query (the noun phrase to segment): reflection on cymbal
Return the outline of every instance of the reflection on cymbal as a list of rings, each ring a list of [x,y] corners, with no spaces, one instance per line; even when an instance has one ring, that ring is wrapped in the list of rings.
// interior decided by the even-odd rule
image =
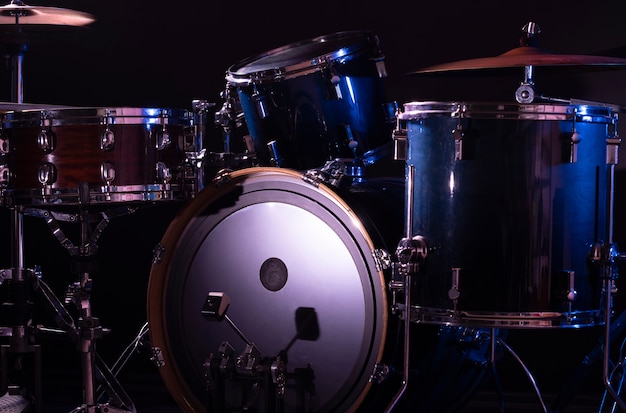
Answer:
[[[607,67],[626,66],[626,59],[622,58],[588,55],[553,54],[531,46],[520,46],[497,56],[464,60],[427,67],[409,74],[422,74],[442,72],[487,69],[494,69],[529,66],[605,66]]]
[[[82,12],[67,9],[52,7],[32,6],[26,5],[20,1],[14,1],[4,6],[0,6],[0,25],[53,25],[76,26],[83,26],[96,21],[90,14]]]
[[[72,106],[59,105],[47,104],[23,103],[11,102],[0,102],[0,114],[13,113],[11,112],[34,111],[40,111],[58,109],[63,109],[72,108]]]

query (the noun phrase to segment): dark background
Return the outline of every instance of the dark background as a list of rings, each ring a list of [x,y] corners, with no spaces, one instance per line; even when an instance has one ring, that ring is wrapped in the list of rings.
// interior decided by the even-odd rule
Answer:
[[[97,21],[84,28],[30,29],[32,40],[24,60],[24,102],[91,106],[190,107],[192,99],[218,100],[225,83],[224,76],[228,68],[244,59],[290,43],[346,30],[370,30],[379,36],[389,75],[386,83],[388,98],[402,103],[413,100],[471,100],[510,99],[524,73],[520,70],[469,77],[467,72],[441,79],[411,77],[406,74],[430,65],[471,58],[495,56],[517,46],[522,27],[531,20],[541,27],[540,46],[555,53],[572,54],[603,54],[625,57],[626,35],[623,20],[626,7],[620,0],[573,4],[563,1],[531,1],[521,2],[475,1],[423,2],[403,1],[381,4],[358,1],[272,2],[190,1],[183,2],[149,1],[92,1],[60,0],[39,5],[67,8],[92,14]],[[572,76],[536,68],[535,80],[539,91],[555,97],[584,99],[623,104],[623,73],[566,72]],[[5,100],[10,100],[9,83],[1,88]]]
[[[556,53],[602,55],[626,58],[626,5],[622,0],[583,2],[541,0],[518,2],[492,0],[462,1],[420,1],[368,2],[353,0],[321,0],[312,2],[195,0],[189,1],[138,0],[128,1],[59,0],[54,2],[27,4],[64,8],[91,13],[97,21],[83,28],[38,26],[26,27],[28,46],[23,65],[24,103],[100,107],[156,107],[191,109],[192,99],[202,99],[219,104],[228,68],[244,59],[295,42],[347,30],[370,30],[379,36],[389,76],[385,80],[387,97],[400,103],[429,100],[504,101],[514,103],[514,92],[523,77],[523,69],[482,72],[463,72],[440,76],[408,76],[410,72],[436,64],[472,58],[495,56],[516,47],[524,25],[531,20],[541,27],[540,46]],[[103,260],[94,276],[94,312],[113,332],[98,345],[109,361],[129,342],[145,320],[144,307],[152,251],[180,205],[159,205],[153,211],[116,219],[101,236],[99,253]],[[510,338],[527,362],[540,374],[541,385],[555,392],[596,341],[598,330],[513,332]],[[539,91],[549,96],[567,99],[581,99],[626,106],[626,69],[609,70],[581,67],[573,69],[536,68],[535,82]],[[59,291],[75,278],[70,274],[67,255],[39,220],[26,217],[26,265],[41,265],[45,278]],[[626,246],[626,225],[623,215],[626,178],[621,176],[622,165],[618,165],[616,184],[615,240]],[[10,58],[6,58],[0,86],[0,101],[11,101]],[[9,266],[8,216],[4,210],[0,227],[4,236],[1,263]],[[602,380],[596,371],[584,390],[599,395]],[[501,369],[518,377],[522,374],[512,362]],[[70,346],[65,357],[70,361],[76,354]],[[622,293],[620,288],[615,299],[621,307]],[[531,390],[522,378],[523,384],[519,391]]]

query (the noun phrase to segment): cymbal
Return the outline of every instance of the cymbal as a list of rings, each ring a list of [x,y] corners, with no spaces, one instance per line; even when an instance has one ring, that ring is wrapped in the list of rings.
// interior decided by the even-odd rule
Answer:
[[[26,5],[20,1],[12,1],[11,3],[0,7],[0,25],[49,25],[72,26],[83,26],[91,23],[96,20],[90,14],[82,12],[66,9],[53,7],[33,6]]]
[[[477,58],[436,65],[424,68],[408,74],[423,74],[443,72],[472,70],[489,69],[495,69],[530,66],[594,66],[607,67],[626,66],[626,59],[623,58],[589,55],[555,54],[532,46],[521,46],[494,57]]]

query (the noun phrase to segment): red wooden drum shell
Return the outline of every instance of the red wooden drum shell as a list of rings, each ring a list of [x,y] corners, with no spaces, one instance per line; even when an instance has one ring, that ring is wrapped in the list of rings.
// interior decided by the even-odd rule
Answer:
[[[190,115],[183,110],[137,108],[70,108],[55,110],[32,110],[4,114],[2,140],[3,163],[0,179],[3,188],[3,199],[6,204],[27,205],[93,203],[163,200],[184,197],[185,189],[185,153],[183,148],[184,136],[190,123]]]

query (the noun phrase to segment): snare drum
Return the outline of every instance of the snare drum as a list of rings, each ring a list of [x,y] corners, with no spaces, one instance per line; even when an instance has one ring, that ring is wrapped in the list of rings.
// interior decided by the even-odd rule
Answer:
[[[611,221],[607,215],[610,207],[611,179],[610,155],[617,150],[616,130],[618,114],[609,106],[553,104],[516,105],[505,103],[412,102],[404,105],[404,112],[398,116],[408,136],[407,175],[414,167],[411,209],[407,211],[407,227],[412,227],[412,236],[423,236],[429,251],[416,279],[414,317],[422,322],[484,326],[550,328],[591,326],[603,322],[603,308],[599,270],[589,259],[594,244],[610,241]]]
[[[169,200],[186,197],[188,192],[185,182],[185,153],[183,147],[184,135],[191,118],[184,109],[116,108],[73,108],[15,111],[3,115],[0,147],[5,159],[0,176],[4,202],[9,205],[64,205],[98,203]]]
[[[386,102],[382,80],[386,75],[383,56],[376,36],[368,32],[355,31],[337,33],[287,45],[244,60],[229,68],[226,75],[227,90],[238,96],[248,130],[253,139],[258,166],[274,166],[305,170],[323,166],[326,161],[342,158],[362,158],[366,164],[375,162],[382,154],[373,150],[390,144],[395,108]]]

